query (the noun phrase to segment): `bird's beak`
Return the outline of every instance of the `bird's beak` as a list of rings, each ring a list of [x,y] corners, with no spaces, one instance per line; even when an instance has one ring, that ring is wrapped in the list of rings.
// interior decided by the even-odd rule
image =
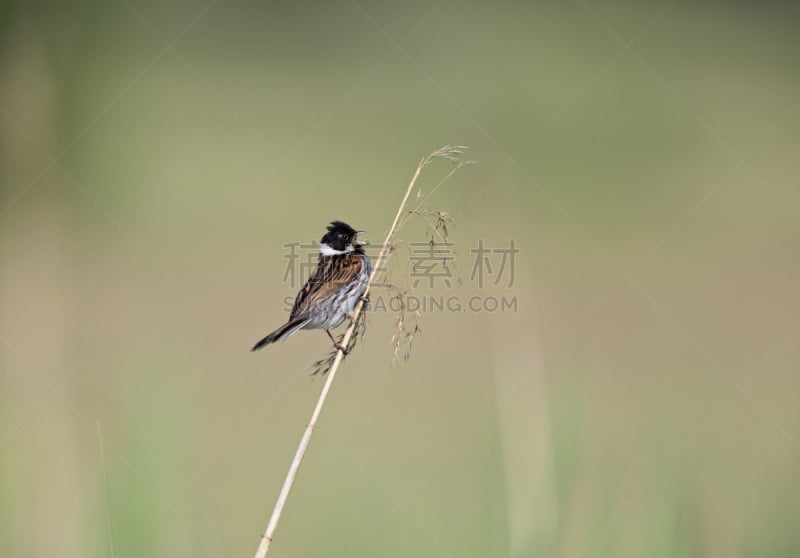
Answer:
[[[360,246],[367,245],[370,243],[367,241],[363,241],[357,239],[357,237],[355,242],[355,243]],[[355,236],[358,237],[359,235],[364,234],[367,232],[365,231],[357,231]]]

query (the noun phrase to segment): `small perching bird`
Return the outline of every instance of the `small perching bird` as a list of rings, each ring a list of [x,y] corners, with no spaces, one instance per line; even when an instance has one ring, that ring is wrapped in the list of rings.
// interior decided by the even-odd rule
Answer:
[[[333,221],[327,228],[327,233],[322,237],[319,247],[319,260],[316,268],[296,297],[288,322],[253,345],[252,351],[258,350],[271,343],[285,339],[300,329],[324,329],[337,349],[347,353],[346,348],[336,341],[330,331],[342,323],[346,317],[352,316],[358,302],[365,292],[371,271],[370,261],[362,247],[367,243],[358,240],[358,235],[365,231],[357,231],[343,221]]]

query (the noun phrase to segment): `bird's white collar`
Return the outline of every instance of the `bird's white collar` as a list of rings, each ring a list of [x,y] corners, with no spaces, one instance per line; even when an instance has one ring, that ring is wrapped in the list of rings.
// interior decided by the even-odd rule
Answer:
[[[326,256],[343,255],[351,252],[355,249],[349,244],[344,251],[336,250],[327,244],[321,243],[319,246],[319,251],[321,255]]]

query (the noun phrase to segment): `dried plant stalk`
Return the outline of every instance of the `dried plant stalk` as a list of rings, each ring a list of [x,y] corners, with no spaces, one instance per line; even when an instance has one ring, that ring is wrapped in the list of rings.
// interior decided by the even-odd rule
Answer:
[[[317,422],[339,367],[345,355],[344,350],[338,349],[328,372],[327,377],[309,422],[304,432],[282,487],[265,531],[255,554],[255,558],[264,558],[268,551],[283,510]],[[464,164],[462,157],[466,147],[448,145],[430,154],[421,160],[408,186],[399,208],[374,265],[363,298],[368,296],[372,284],[378,271],[390,255],[407,202],[421,172],[431,161],[438,157],[448,159],[457,163],[457,168]],[[353,319],[342,338],[342,347],[348,347],[360,320],[364,305],[363,299],[355,307]]]

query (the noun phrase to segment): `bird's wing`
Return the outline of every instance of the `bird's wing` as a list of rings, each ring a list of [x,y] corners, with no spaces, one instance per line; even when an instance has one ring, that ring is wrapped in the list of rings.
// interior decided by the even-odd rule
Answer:
[[[345,285],[356,278],[360,273],[363,262],[361,256],[349,254],[326,257],[322,257],[313,273],[296,297],[291,314],[292,319],[308,312],[317,302],[328,298]]]

